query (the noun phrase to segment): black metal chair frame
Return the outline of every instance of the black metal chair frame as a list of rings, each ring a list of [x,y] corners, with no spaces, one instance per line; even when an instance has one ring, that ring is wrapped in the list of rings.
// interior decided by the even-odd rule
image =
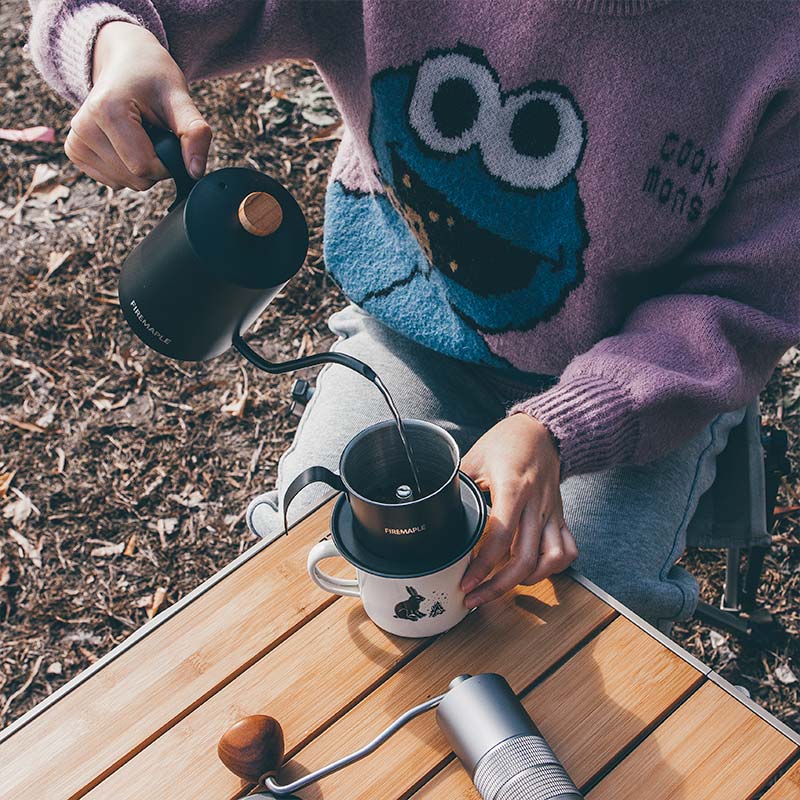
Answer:
[[[766,609],[758,605],[758,593],[762,582],[764,561],[770,549],[770,545],[757,545],[744,548],[737,546],[726,547],[726,564],[724,588],[719,607],[703,602],[699,603],[695,616],[706,624],[726,631],[760,646],[774,643],[782,632],[778,624]],[[774,523],[774,511],[781,479],[790,472],[790,466],[787,455],[788,441],[786,432],[778,429],[761,426],[759,416],[760,442],[763,453],[764,483],[764,495],[763,508],[764,529],[769,535]],[[742,565],[742,555],[746,556]]]

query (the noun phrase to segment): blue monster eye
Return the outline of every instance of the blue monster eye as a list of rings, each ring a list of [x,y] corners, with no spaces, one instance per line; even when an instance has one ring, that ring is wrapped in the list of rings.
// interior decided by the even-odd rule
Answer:
[[[476,91],[467,79],[461,78],[449,78],[441,83],[433,95],[431,108],[433,121],[439,133],[446,138],[460,137],[470,130],[478,118],[480,101]]]
[[[553,190],[575,171],[582,155],[586,138],[584,124],[573,100],[563,88],[556,87],[552,89],[530,89],[504,98],[497,117],[494,135],[482,138],[479,142],[484,163],[491,174],[515,188],[531,190]]]
[[[448,53],[427,59],[419,68],[409,106],[409,123],[423,145],[434,152],[452,155],[469,149],[489,132],[500,105],[500,91],[495,78],[487,66],[476,62],[463,53]]]
[[[556,148],[560,132],[560,124],[558,114],[554,106],[550,103],[542,99],[533,99],[518,110],[515,115],[509,132],[514,150],[521,155],[542,158],[551,154]]]
[[[493,176],[512,188],[530,191],[551,190],[563,183],[577,168],[583,152],[586,136],[584,123],[576,104],[567,90],[555,82],[536,82],[516,92],[503,93],[497,77],[483,60],[467,53],[458,51],[432,56],[423,61],[418,70],[408,108],[410,126],[429,155],[439,154],[451,157],[477,147],[486,170]]]

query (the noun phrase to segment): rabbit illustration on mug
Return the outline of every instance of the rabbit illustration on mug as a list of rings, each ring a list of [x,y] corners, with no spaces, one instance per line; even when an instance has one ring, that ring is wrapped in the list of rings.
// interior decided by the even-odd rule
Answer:
[[[409,598],[396,604],[394,611],[395,618],[416,621],[426,616],[420,609],[420,605],[426,598],[420,595],[414,587],[410,586],[405,586],[410,596]]]

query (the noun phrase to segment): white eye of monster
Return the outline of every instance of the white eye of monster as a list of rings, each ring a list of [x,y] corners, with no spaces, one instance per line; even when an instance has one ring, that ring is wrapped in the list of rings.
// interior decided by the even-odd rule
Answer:
[[[481,139],[481,149],[486,166],[492,174],[515,187],[530,189],[552,189],[562,182],[575,168],[581,156],[585,138],[583,123],[571,99],[557,91],[542,90],[527,92],[507,98],[500,111],[495,135]]]
[[[453,154],[466,150],[482,137],[481,131],[497,112],[500,105],[500,89],[490,70],[461,53],[451,53],[427,59],[419,68],[413,93],[409,107],[409,122],[424,144],[433,150]]]

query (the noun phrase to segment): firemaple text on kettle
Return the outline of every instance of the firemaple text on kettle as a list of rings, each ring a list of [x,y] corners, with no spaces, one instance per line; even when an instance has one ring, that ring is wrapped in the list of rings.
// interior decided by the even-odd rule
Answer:
[[[167,344],[171,343],[171,338],[164,336],[147,321],[134,300],[131,300],[130,305],[134,312],[137,318],[150,333],[159,339],[162,343]]]

